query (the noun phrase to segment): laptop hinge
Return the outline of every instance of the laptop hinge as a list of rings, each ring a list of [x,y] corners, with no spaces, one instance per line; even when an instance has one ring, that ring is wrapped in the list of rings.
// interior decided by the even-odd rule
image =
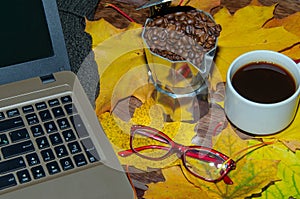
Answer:
[[[52,75],[54,74],[50,74],[45,76],[40,77],[41,80],[43,84],[51,83],[56,81],[54,76]]]

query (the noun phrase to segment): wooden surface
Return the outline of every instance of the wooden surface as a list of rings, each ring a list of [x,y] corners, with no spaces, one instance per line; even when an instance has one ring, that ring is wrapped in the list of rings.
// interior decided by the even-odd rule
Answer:
[[[128,27],[129,21],[116,11],[112,8],[108,7],[104,7],[106,3],[112,3],[116,5],[126,13],[138,23],[143,24],[145,20],[149,15],[149,10],[146,9],[137,11],[135,9],[148,1],[144,0],[116,0],[112,1],[106,0],[101,0],[97,8],[95,15],[95,21],[101,18],[105,18],[109,22],[115,26],[119,28],[123,28]],[[138,198],[143,198],[143,193],[147,188],[146,184],[154,182],[164,181],[164,177],[161,173],[161,171],[157,170],[146,172],[136,172],[137,170],[131,166],[129,169],[131,179],[132,179],[137,191]],[[277,4],[274,14],[274,18],[283,18],[287,16],[296,12],[300,11],[300,0],[257,0],[264,5],[270,5]],[[212,14],[216,13],[219,9],[223,7],[227,7],[232,14],[239,9],[248,5],[252,0],[241,0],[237,1],[227,0],[221,0],[221,5],[211,10]],[[203,119],[211,120],[212,118],[216,118],[216,123],[220,120],[224,121],[225,114],[223,110],[219,110],[220,107],[213,106],[214,110],[209,112]],[[142,104],[134,97],[127,98],[131,105],[131,111],[133,112],[136,107]],[[208,129],[203,129],[199,128],[195,129],[200,135]],[[241,134],[242,137],[247,135]],[[220,89],[222,89],[222,85],[220,85]]]

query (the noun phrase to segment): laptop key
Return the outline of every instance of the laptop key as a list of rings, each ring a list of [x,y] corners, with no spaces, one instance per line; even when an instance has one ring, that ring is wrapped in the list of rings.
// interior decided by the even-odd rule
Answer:
[[[39,121],[37,115],[34,113],[26,115],[26,119],[29,125],[31,125],[39,123]]]
[[[15,117],[17,118],[13,118],[2,121],[0,121],[0,133],[3,132],[11,130],[22,127],[24,127],[24,123],[21,117]]]
[[[76,139],[76,137],[72,129],[68,129],[70,130],[63,131],[62,134],[66,142],[68,142]]]
[[[1,162],[0,163],[0,174],[2,174],[17,170],[23,168],[27,167],[26,166],[24,159],[21,157],[17,157],[19,158],[16,158],[8,160]]]
[[[57,162],[54,161],[54,162],[47,163],[46,166],[50,175],[53,175],[60,172],[61,171]]]
[[[76,131],[79,137],[82,138],[86,137],[90,134],[87,131],[87,130],[80,116],[78,115],[73,115],[75,116],[71,116],[70,119],[74,128]]]
[[[22,107],[22,110],[24,114],[26,114],[34,111],[34,109],[32,105],[30,105]]]
[[[56,107],[52,109],[52,112],[55,118],[57,118],[65,116],[65,115],[62,108],[60,107]]]
[[[91,139],[89,138],[82,140],[81,142],[88,158],[90,162],[91,163],[96,162],[100,160],[100,157]]]
[[[68,146],[69,149],[72,154],[74,154],[78,153],[82,151],[80,146],[78,142],[76,140],[75,142],[69,143]]]
[[[44,122],[52,119],[52,117],[49,110],[42,110],[44,111],[40,111],[39,114],[42,121]]]
[[[39,136],[44,135],[44,133],[43,129],[41,125],[35,125],[37,126],[32,126],[31,129],[31,131],[34,137],[38,137]]]
[[[47,162],[55,159],[55,157],[53,151],[50,149],[45,149],[47,150],[41,151],[41,153],[42,157],[45,162]]]
[[[69,114],[70,115],[78,113],[77,112],[77,110],[74,104],[68,104],[64,106],[65,109],[68,115]]]
[[[57,99],[51,99],[53,100],[49,100],[48,103],[50,107],[56,106],[60,104],[59,100]]]
[[[38,179],[42,178],[46,176],[45,172],[42,166],[38,166],[31,168],[31,170],[32,174],[34,178],[34,179]]]
[[[72,161],[68,156],[67,158],[61,159],[60,162],[61,166],[65,172],[66,171],[74,168],[74,166]]]
[[[45,102],[41,102],[36,104],[35,105],[37,110],[41,110],[47,108],[47,106]]]
[[[68,152],[65,146],[63,145],[61,145],[54,148],[54,149],[57,157],[60,158],[68,155]]]
[[[80,167],[86,165],[87,163],[85,156],[82,154],[77,154],[79,155],[75,155],[74,158],[75,164],[78,166],[76,167]]]
[[[63,141],[59,133],[54,133],[56,134],[51,134],[49,137],[52,144],[53,145],[57,145],[63,143]]]
[[[11,187],[17,185],[16,179],[15,178],[13,174],[7,174],[9,175],[1,176],[0,179],[0,190]]]
[[[70,126],[70,125],[67,119],[66,118],[62,118],[62,119],[57,120],[58,125],[60,129],[60,130],[64,130],[71,127]]]
[[[30,135],[29,137],[28,131],[24,128],[22,129],[21,129],[14,131],[10,132],[9,134],[12,141],[12,142],[16,142],[22,140],[29,139]]]
[[[71,96],[68,95],[68,96],[61,97],[61,98],[62,103],[66,104],[64,103],[68,103],[72,102],[72,100]]]
[[[31,178],[28,170],[23,170],[18,172],[17,171],[17,176],[19,181],[21,184],[26,183],[31,181]]]
[[[6,119],[5,118],[5,116],[3,112],[0,112],[0,120]]]
[[[57,128],[54,122],[52,121],[45,123],[44,126],[46,130],[47,133],[51,133],[57,131]]]
[[[8,117],[13,117],[21,115],[20,114],[18,109],[13,109],[9,110],[6,112]]]
[[[33,151],[34,151],[34,147],[32,142],[30,141],[25,141],[23,142],[11,145],[4,147],[1,149],[3,157],[6,158],[8,158],[23,154]]]
[[[26,159],[29,166],[33,166],[39,164],[40,162],[40,161],[37,154],[35,153],[30,154],[26,155]]]
[[[49,147],[50,145],[48,141],[46,136],[42,136],[44,137],[40,137],[36,139],[36,143],[39,149],[43,149]]]
[[[3,146],[9,144],[9,141],[6,135],[7,134],[0,134],[0,146]]]

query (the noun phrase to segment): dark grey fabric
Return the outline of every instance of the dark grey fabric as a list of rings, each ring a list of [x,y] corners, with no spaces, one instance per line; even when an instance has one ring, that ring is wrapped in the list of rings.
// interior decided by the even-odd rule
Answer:
[[[99,96],[98,95],[99,87],[99,81],[98,68],[94,58],[94,55],[92,49],[92,38],[89,34],[85,32],[85,19],[93,19],[94,13],[99,0],[56,0],[57,2],[63,30],[67,49],[71,67],[72,71],[76,73],[91,103],[94,107],[95,97]]]

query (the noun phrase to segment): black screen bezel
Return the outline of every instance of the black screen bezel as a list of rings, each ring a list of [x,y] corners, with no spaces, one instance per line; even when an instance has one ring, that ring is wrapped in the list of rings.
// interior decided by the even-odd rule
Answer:
[[[56,2],[55,0],[41,0],[43,4],[44,8],[45,15],[48,27],[53,49],[53,56],[30,61],[6,66],[0,68],[0,84],[4,84],[17,81],[39,76],[43,76],[51,74],[60,71],[71,70],[69,63],[63,32]]]

